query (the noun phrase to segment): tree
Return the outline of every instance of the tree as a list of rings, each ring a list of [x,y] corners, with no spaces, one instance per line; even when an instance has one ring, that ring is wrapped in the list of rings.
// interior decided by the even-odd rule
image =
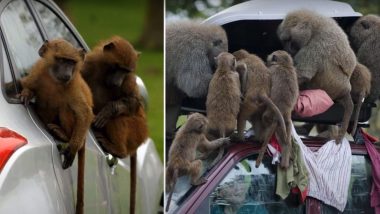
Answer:
[[[148,0],[147,14],[145,18],[143,32],[140,37],[138,42],[138,46],[149,49],[162,49],[163,47],[163,11],[164,7],[163,4],[163,0]]]

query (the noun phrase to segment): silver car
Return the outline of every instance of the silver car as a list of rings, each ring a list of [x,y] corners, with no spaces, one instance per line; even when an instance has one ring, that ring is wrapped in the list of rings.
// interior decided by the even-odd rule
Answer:
[[[0,103],[0,126],[11,130],[21,135],[27,139],[27,144],[20,147],[13,147],[4,142],[0,146],[0,213],[37,213],[41,214],[62,213],[75,213],[77,166],[75,162],[68,170],[63,170],[60,156],[56,147],[58,142],[49,134],[35,113],[32,106],[25,107],[15,95],[19,89],[15,81],[26,75],[31,67],[38,59],[38,49],[45,40],[56,38],[64,38],[76,46],[89,50],[86,44],[73,26],[53,2],[49,0],[0,0],[0,84],[1,88]],[[130,158],[120,160],[116,163],[113,157],[104,153],[91,132],[87,133],[86,148],[85,187],[85,213],[129,213]],[[152,140],[148,139],[138,150],[137,171],[137,196],[136,213],[157,213],[160,208],[160,201],[163,191],[163,167]],[[138,79],[140,90],[146,101],[147,95],[145,87],[142,81]],[[12,154],[8,159],[1,155],[6,153]]]

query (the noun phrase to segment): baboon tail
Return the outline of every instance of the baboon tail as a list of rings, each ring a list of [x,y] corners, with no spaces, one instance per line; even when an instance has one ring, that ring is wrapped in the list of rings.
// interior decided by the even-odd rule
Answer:
[[[170,192],[167,200],[167,203],[165,211],[168,212],[169,210],[170,205],[171,201],[172,195],[173,194],[177,179],[178,175],[178,171],[177,169],[171,170],[173,169],[168,169],[169,173],[172,173],[172,175],[165,175],[168,176],[172,176],[173,182],[174,180],[172,188],[170,188]]]
[[[265,103],[268,107],[272,109],[275,114],[277,119],[280,126],[280,132],[279,132],[281,136],[279,137],[283,138],[279,140],[281,140],[285,143],[287,142],[286,140],[288,136],[287,136],[285,123],[282,114],[278,108],[268,96],[263,95],[259,95],[259,99]]]
[[[85,143],[84,143],[81,149],[78,150],[78,158],[77,185],[77,195],[76,212],[74,213],[79,214],[83,214],[84,212],[84,182],[85,162]]]
[[[130,156],[131,164],[131,172],[130,179],[131,177],[130,186],[130,214],[134,214],[135,213],[136,195],[136,180],[137,168],[137,151],[136,153]]]

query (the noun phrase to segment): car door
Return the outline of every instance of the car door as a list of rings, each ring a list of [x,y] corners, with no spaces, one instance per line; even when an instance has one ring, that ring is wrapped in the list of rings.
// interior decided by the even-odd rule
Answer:
[[[33,64],[37,61],[39,57],[37,53],[44,40],[59,37],[64,38],[77,47],[86,47],[80,37],[74,34],[71,25],[67,25],[59,15],[53,11],[53,6],[47,1],[33,1],[15,0],[8,3],[5,7],[2,24],[4,40],[4,46],[8,51],[8,55],[14,70],[14,79],[18,79],[26,75]],[[110,213],[112,204],[109,193],[110,176],[112,171],[107,163],[106,156],[95,142],[95,140],[90,133],[87,136],[86,146],[85,191],[85,211],[91,213]],[[76,161],[70,169],[66,170],[62,170],[61,159],[56,148],[56,141],[46,130],[36,114],[31,107],[26,107],[24,116],[29,118],[34,124],[39,132],[40,137],[51,142],[52,162],[57,182],[63,198],[66,209],[69,213],[73,213],[75,206],[77,168]],[[18,100],[14,96],[12,100]],[[19,22],[19,26],[14,25]]]

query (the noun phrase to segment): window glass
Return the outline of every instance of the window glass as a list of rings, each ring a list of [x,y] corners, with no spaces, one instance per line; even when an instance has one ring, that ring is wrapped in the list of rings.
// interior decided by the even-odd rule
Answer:
[[[24,1],[16,0],[7,5],[0,17],[2,27],[9,46],[10,52],[14,59],[16,67],[20,73],[21,77],[26,76],[29,70],[32,66],[39,58],[38,51],[42,44],[43,43],[41,35],[33,19],[33,18]]]
[[[73,35],[60,18],[52,11],[47,7],[41,3],[36,1],[34,1],[34,5],[36,9],[39,14],[47,34],[50,39],[61,38],[63,38],[72,44],[77,47],[79,47],[79,45],[77,41]]]
[[[352,166],[350,184],[348,198],[346,207],[343,213],[352,214],[360,213],[364,213],[369,214],[374,213],[373,209],[370,206],[370,195],[372,183],[372,175],[371,166],[369,158],[361,155],[352,155]],[[322,213],[326,214],[330,214],[341,213],[333,207],[323,204],[322,205]]]
[[[244,159],[237,164],[226,176],[209,196],[205,203],[208,204],[200,206],[202,207],[196,213],[209,213],[213,214],[234,213],[242,214],[249,213],[274,213],[278,214],[282,213],[286,214],[293,213],[305,213],[305,204],[295,208],[289,206],[275,194],[276,174],[276,166],[271,164],[270,158],[266,157],[263,160],[263,164],[258,168],[255,167],[255,162],[258,155],[254,155]]]

